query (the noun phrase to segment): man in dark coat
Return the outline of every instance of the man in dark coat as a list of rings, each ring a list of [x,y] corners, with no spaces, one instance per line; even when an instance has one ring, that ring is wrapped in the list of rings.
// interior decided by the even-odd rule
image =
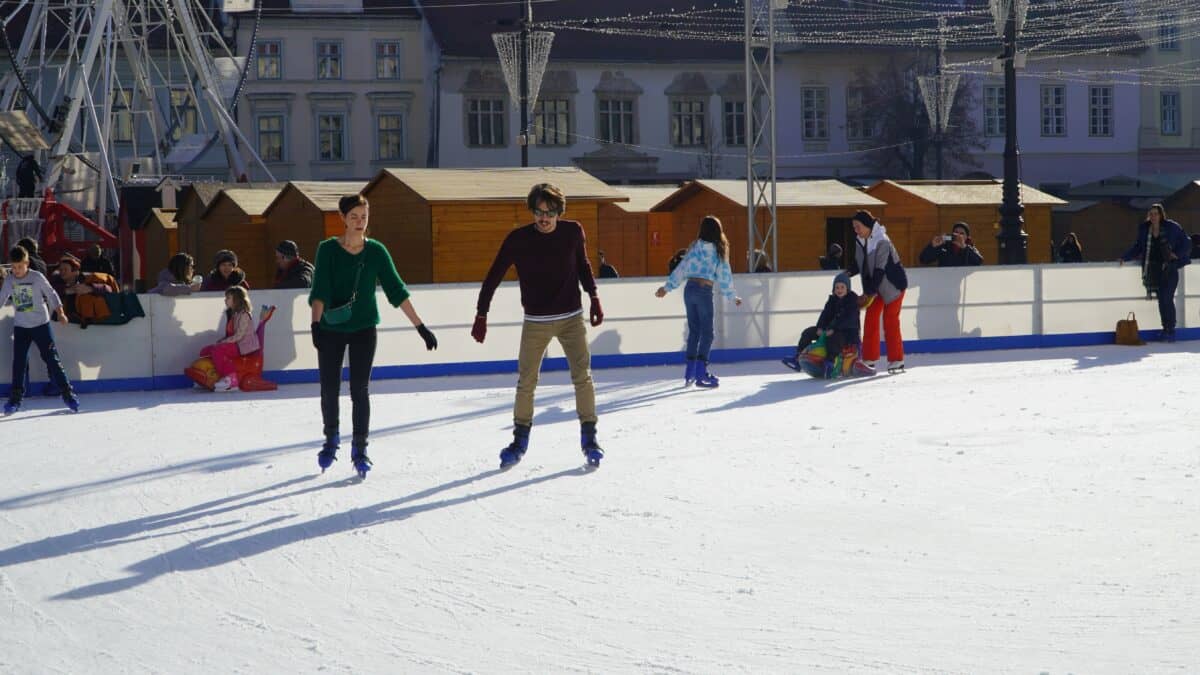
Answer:
[[[34,156],[30,154],[24,156],[19,163],[16,169],[16,180],[18,187],[18,198],[33,198],[37,196],[36,193],[37,182],[43,178],[43,174]]]
[[[619,274],[616,268],[607,262],[605,254],[603,251],[599,251],[599,263],[598,278],[619,278]]]
[[[116,276],[113,263],[103,255],[103,251],[99,245],[94,244],[89,247],[87,255],[81,262],[81,271],[86,274],[97,273],[104,273],[112,276]]]
[[[843,269],[843,248],[840,244],[834,243],[829,246],[828,255],[819,257],[820,270],[834,271]]]
[[[44,260],[40,255],[38,243],[34,239],[26,237],[19,240],[16,244],[27,251],[29,255],[29,264],[30,268],[40,273],[48,279],[49,275],[48,268]]]
[[[312,287],[313,265],[300,257],[297,244],[290,240],[283,240],[276,248],[275,255],[277,266],[277,270],[273,285],[274,289],[306,289]]]
[[[930,244],[925,247],[919,257],[921,264],[928,265],[936,262],[938,267],[948,267],[977,266],[982,264],[983,260],[981,253],[973,244],[970,234],[969,226],[962,221],[954,225],[949,239],[942,235],[935,235]]]

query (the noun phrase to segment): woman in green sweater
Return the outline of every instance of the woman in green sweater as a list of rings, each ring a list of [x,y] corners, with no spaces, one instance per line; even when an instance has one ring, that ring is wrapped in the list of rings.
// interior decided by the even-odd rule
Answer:
[[[370,414],[369,383],[377,342],[376,326],[380,321],[375,289],[380,284],[390,304],[401,309],[417,330],[429,351],[437,348],[437,338],[421,321],[410,300],[407,288],[398,274],[388,250],[379,242],[366,237],[368,222],[368,201],[361,195],[350,195],[340,199],[339,207],[346,229],[341,236],[329,238],[318,246],[309,301],[312,311],[312,341],[317,350],[325,442],[317,461],[323,471],[335,461],[340,441],[339,426],[339,399],[343,358],[348,348],[353,422],[352,461],[359,476],[364,478],[372,463],[366,453]]]

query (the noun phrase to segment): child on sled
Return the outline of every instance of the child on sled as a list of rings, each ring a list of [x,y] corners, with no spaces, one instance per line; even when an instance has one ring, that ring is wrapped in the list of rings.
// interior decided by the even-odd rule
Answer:
[[[826,377],[837,377],[850,371],[847,367],[857,360],[859,354],[861,326],[859,313],[861,300],[859,296],[850,289],[850,278],[843,271],[834,278],[832,291],[815,325],[807,328],[803,331],[794,356],[781,361],[793,370],[803,370],[804,361],[816,362],[819,356],[810,352],[810,348],[822,337],[824,345],[823,369]]]

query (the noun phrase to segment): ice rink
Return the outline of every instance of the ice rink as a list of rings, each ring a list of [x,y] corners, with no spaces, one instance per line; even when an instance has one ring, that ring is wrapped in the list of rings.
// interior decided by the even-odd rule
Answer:
[[[348,443],[332,470],[321,476],[314,460],[321,438],[317,385],[293,385],[265,395],[174,391],[86,395],[79,415],[62,412],[58,399],[30,398],[24,411],[0,422],[6,466],[0,477],[0,673],[334,673],[551,672],[1193,673],[1200,671],[1200,423],[1197,342],[1136,348],[1111,346],[910,357],[908,374],[828,383],[807,379],[770,362],[717,365],[719,390],[683,389],[680,367],[595,370],[605,462],[596,473],[583,473],[572,391],[565,372],[543,374],[529,455],[513,471],[497,472],[497,454],[510,437],[514,374],[373,382],[372,472],[365,483],[352,479]],[[349,400],[343,396],[343,436],[349,436]]]

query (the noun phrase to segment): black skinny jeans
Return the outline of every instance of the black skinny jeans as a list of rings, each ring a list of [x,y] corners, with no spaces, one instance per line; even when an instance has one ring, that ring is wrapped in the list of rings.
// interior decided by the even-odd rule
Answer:
[[[349,359],[350,390],[352,405],[353,443],[365,448],[369,431],[370,414],[369,381],[377,344],[377,334],[375,326],[354,332],[346,333],[322,329],[319,337],[318,360],[324,433],[327,438],[339,432],[339,401],[343,359],[348,347]]]

